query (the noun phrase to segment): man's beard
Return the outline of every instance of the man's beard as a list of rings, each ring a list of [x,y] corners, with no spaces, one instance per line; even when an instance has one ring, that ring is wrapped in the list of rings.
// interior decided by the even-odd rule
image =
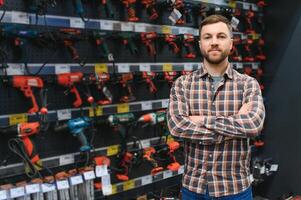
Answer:
[[[206,52],[202,50],[201,53],[202,53],[204,60],[205,58],[208,63],[216,65],[221,63],[227,58],[230,53],[230,51],[220,51],[220,55],[219,57],[214,59],[210,58],[209,53],[211,52],[207,53]]]

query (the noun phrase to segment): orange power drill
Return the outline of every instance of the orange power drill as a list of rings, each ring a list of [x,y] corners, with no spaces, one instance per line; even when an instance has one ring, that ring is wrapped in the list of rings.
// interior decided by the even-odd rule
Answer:
[[[78,89],[75,86],[75,84],[81,82],[83,78],[83,73],[79,72],[73,72],[69,73],[65,73],[59,74],[57,76],[57,82],[60,86],[61,85],[65,87],[68,87],[70,92],[74,94],[76,99],[73,103],[73,106],[76,107],[80,107],[82,104],[82,100],[79,93]]]
[[[41,78],[40,77],[28,76],[13,76],[12,81],[13,88],[14,87],[19,89],[22,91],[26,98],[30,98],[33,106],[29,109],[28,113],[34,113],[39,111],[39,108],[36,99],[32,90],[32,87],[40,88],[40,89],[44,87],[44,84]]]

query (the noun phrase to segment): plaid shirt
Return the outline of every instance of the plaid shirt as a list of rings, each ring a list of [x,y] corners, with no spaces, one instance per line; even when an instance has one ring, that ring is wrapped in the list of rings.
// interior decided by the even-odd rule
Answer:
[[[191,191],[204,194],[208,185],[210,196],[218,197],[236,194],[241,192],[249,187],[251,183],[249,166],[250,158],[250,153],[249,138],[258,135],[262,129],[265,116],[265,110],[261,91],[258,83],[253,77],[238,73],[229,63],[222,80],[214,90],[213,80],[203,66],[199,70],[195,71],[190,74],[179,77],[175,82],[171,90],[168,114],[168,125],[172,135],[179,138],[184,139],[185,156],[185,168],[183,176],[183,186]],[[205,116],[204,124],[196,124],[189,120],[190,115],[200,115]],[[250,104],[251,110],[246,114],[237,114],[241,107],[245,102]]]

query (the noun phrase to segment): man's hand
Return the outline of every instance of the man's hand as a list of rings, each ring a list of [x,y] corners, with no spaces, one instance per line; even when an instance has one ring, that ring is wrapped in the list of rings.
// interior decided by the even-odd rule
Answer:
[[[247,103],[243,104],[238,113],[239,114],[248,114],[251,110],[251,104],[250,103]]]
[[[204,123],[204,116],[199,116],[195,115],[193,116],[189,116],[189,119],[193,122],[198,125],[203,125]]]

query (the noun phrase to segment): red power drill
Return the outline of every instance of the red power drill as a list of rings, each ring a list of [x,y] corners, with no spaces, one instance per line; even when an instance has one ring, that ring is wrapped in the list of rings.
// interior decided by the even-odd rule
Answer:
[[[66,73],[58,74],[57,77],[57,82],[58,84],[68,88],[69,89],[68,92],[70,92],[74,94],[75,96],[75,101],[73,102],[73,106],[76,107],[78,107],[82,105],[82,100],[80,96],[79,92],[75,86],[75,84],[81,82],[83,78],[83,73],[79,72],[73,72],[71,73]]]
[[[5,2],[3,1],[5,0],[0,0],[0,6],[3,6]]]
[[[136,22],[140,20],[139,19],[136,15],[136,13],[134,5],[136,2],[136,0],[121,0],[122,4],[123,3],[127,10],[128,17],[128,21],[132,22]]]
[[[149,16],[150,21],[151,20],[154,20],[158,18],[159,16],[157,10],[155,8],[156,1],[154,0],[141,0],[141,4],[144,5],[144,6],[146,9]]]
[[[246,53],[246,55],[243,59],[243,61],[248,62],[254,62],[255,60],[254,56],[253,55],[249,44],[245,44],[244,47],[244,49]]]
[[[42,163],[38,154],[36,150],[36,148],[30,137],[31,136],[38,134],[40,130],[40,123],[38,122],[29,122],[27,123],[22,123],[15,125],[9,127],[1,128],[0,132],[3,134],[17,134],[17,136],[21,139],[21,143],[18,139],[13,139],[9,140],[9,146],[17,151],[18,155],[20,155],[23,157],[28,157],[31,163],[35,169],[32,169],[28,164],[30,163],[25,163],[25,169],[26,173],[32,172],[32,174],[34,170],[41,170],[42,168]],[[26,153],[26,155],[22,154]]]
[[[149,90],[151,93],[155,93],[157,92],[157,88],[153,82],[152,80],[155,78],[156,74],[155,72],[142,72],[142,77],[146,82],[149,86]]]
[[[129,83],[129,82],[133,80],[134,77],[132,73],[124,73],[126,74],[121,74],[120,78],[120,82],[123,89],[123,90],[126,94],[121,97],[120,100],[122,102],[126,102],[124,103],[134,101],[136,99],[134,95],[133,94],[131,86]]]
[[[266,60],[266,56],[263,52],[263,48],[265,43],[263,39],[259,39],[258,42],[258,52],[259,52],[256,56],[256,60],[260,61],[264,61]]]
[[[149,147],[144,149],[144,153],[143,158],[146,160],[152,165],[153,169],[151,171],[151,175],[154,175],[161,171],[165,170],[164,169],[163,167],[159,167],[157,162],[154,158],[154,153],[155,155],[156,151],[154,147]]]
[[[139,36],[141,36],[141,40],[143,44],[147,47],[149,55],[152,56],[156,55],[156,50],[153,43],[154,41],[157,37],[157,33],[155,32],[144,32]]]
[[[172,171],[176,171],[180,168],[180,164],[177,161],[174,154],[175,151],[180,148],[180,143],[176,141],[172,141],[166,144],[158,150],[157,149],[157,154],[161,156],[160,157],[164,158],[168,158],[169,163],[170,162],[167,166],[167,170],[168,169]]]
[[[183,55],[185,56],[183,57],[192,59],[196,58],[196,53],[195,55],[194,50],[195,40],[194,35],[190,34],[183,34],[183,44],[185,48],[186,52],[187,53]]]
[[[105,105],[113,103],[112,102],[113,98],[112,94],[106,85],[106,81],[107,83],[110,79],[110,74],[108,73],[103,72],[99,73],[95,73],[95,79],[97,87],[98,90],[102,92],[102,93],[105,98],[106,99],[101,99],[97,101],[97,104],[101,105]]]
[[[32,90],[32,87],[40,88],[40,89],[44,87],[44,84],[41,78],[40,77],[28,76],[13,76],[12,81],[13,88],[14,87],[19,89],[22,91],[26,98],[30,98],[32,103],[33,107],[29,109],[28,113],[34,113],[39,111],[39,107],[38,107],[36,99]]]
[[[164,39],[164,41],[168,43],[169,47],[172,51],[174,54],[178,54],[180,52],[180,48],[179,48],[177,40],[177,36],[173,34],[165,34]]]
[[[246,13],[246,22],[247,26],[246,33],[249,34],[256,34],[255,30],[253,29],[253,25],[252,25],[255,15],[254,10],[253,12],[252,7],[250,4],[250,8]]]
[[[164,74],[164,80],[166,80],[169,84],[170,88],[171,87],[174,81],[177,76],[177,72],[176,71],[173,71],[169,72],[164,72],[163,76]]]

